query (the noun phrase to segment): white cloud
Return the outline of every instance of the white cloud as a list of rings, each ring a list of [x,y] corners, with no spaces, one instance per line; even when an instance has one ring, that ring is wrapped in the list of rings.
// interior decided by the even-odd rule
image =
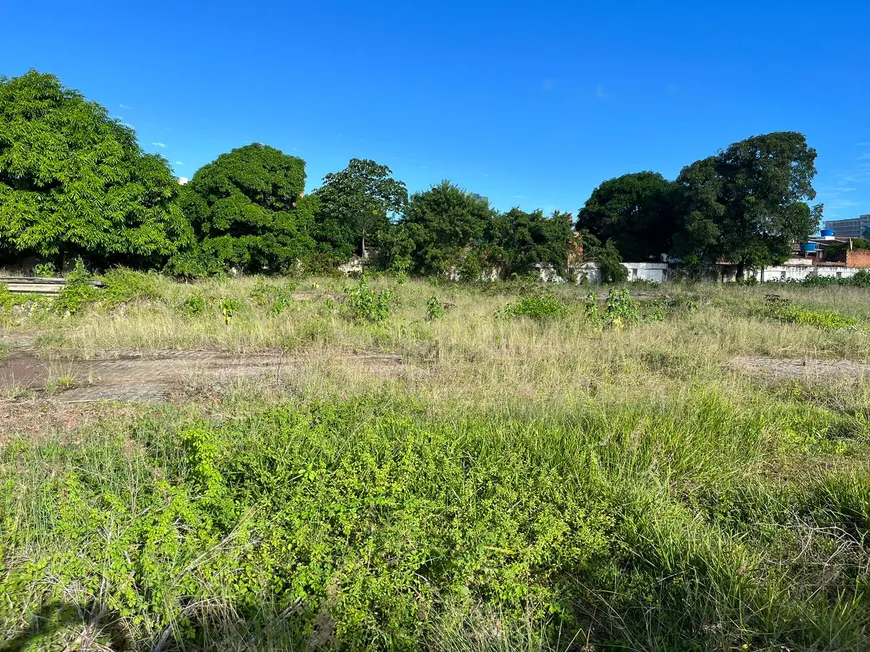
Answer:
[[[166,144],[165,144],[161,142],[153,142],[152,145],[161,148],[165,148],[167,147]]]
[[[596,98],[600,100],[610,100],[615,99],[613,95],[607,92],[602,84],[599,84],[596,88]]]
[[[123,104],[119,104],[120,108],[125,109],[131,109],[134,107],[127,105]]]
[[[185,164],[181,161],[176,161],[175,164],[178,165],[183,165]]]
[[[178,183],[181,185],[186,185],[189,181],[190,180],[186,177],[179,177],[178,179]]]
[[[857,158],[857,160],[865,160],[870,159],[870,152],[869,152],[861,154]]]

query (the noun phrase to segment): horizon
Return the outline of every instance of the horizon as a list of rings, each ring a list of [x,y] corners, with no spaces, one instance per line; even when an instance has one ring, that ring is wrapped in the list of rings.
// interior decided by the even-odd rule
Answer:
[[[516,10],[483,3],[470,7],[450,2],[444,11],[386,1],[371,12],[343,1],[327,17],[314,6],[288,8],[257,1],[227,12],[155,3],[141,10],[100,3],[88,11],[52,2],[46,12],[56,17],[50,24],[31,23],[28,9],[7,8],[10,24],[20,24],[0,45],[4,65],[0,75],[14,78],[33,68],[55,76],[134,128],[143,150],[165,156],[177,177],[188,178],[220,154],[256,141],[306,160],[306,193],[318,188],[324,175],[344,168],[350,158],[373,159],[388,166],[413,194],[445,179],[488,198],[498,210],[577,211],[603,180],[649,169],[673,180],[684,166],[750,136],[775,131],[800,131],[818,152],[815,203],[825,203],[823,221],[854,218],[870,212],[870,128],[865,109],[870,96],[861,76],[870,60],[860,36],[870,8],[856,2],[841,3],[839,11],[818,12],[809,1],[763,7],[739,1],[728,15],[681,1],[664,7],[618,7],[581,8],[553,5]]]

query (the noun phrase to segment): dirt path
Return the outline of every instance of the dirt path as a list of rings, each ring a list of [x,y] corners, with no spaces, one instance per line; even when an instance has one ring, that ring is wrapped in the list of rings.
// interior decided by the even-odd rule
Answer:
[[[849,360],[795,359],[782,359],[757,356],[742,356],[732,359],[728,365],[728,369],[749,375],[784,380],[816,380],[824,378],[834,378],[854,380],[870,379],[870,364]]]
[[[105,352],[100,359],[90,360],[71,358],[42,359],[27,351],[18,350],[10,353],[0,363],[0,396],[28,390],[51,390],[57,394],[56,401],[67,403],[85,403],[105,400],[150,403],[166,401],[173,390],[204,382],[219,384],[242,378],[253,378],[266,375],[277,376],[294,372],[307,363],[306,359],[275,354],[255,354],[237,355],[214,351],[178,351],[152,352],[146,357],[129,353]],[[348,354],[327,358],[374,374],[391,375],[401,372],[404,367],[400,356],[385,354]]]

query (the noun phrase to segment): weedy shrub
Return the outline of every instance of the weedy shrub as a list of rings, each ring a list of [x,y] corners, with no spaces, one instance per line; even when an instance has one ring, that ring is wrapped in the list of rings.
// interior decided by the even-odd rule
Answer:
[[[789,323],[814,326],[823,330],[838,330],[855,327],[859,324],[859,320],[831,310],[812,310],[775,295],[769,295],[766,299],[762,314],[766,317]]]
[[[105,307],[110,308],[140,299],[156,300],[160,298],[160,294],[157,288],[157,277],[153,274],[139,272],[124,268],[114,268],[102,276],[103,287],[100,298]]]
[[[629,291],[623,288],[615,288],[610,291],[605,303],[605,311],[600,311],[596,295],[592,293],[587,295],[584,305],[584,310],[587,320],[598,330],[605,328],[622,329],[637,324],[640,320],[640,313],[637,301],[631,298]]]
[[[345,304],[352,318],[359,321],[382,322],[388,318],[393,307],[396,303],[396,295],[392,290],[386,289],[378,291],[371,288],[368,283],[367,277],[364,275],[359,281],[356,286],[348,292]]]
[[[289,281],[280,286],[267,283],[264,279],[258,278],[252,291],[251,296],[255,304],[262,307],[266,307],[272,315],[277,317],[293,304],[293,300],[292,296],[297,287],[296,281]]]
[[[41,278],[53,278],[56,273],[56,269],[53,263],[41,263],[34,266],[34,276]]]
[[[220,305],[221,311],[223,315],[225,323],[228,327],[230,325],[235,314],[241,309],[243,304],[238,299],[230,298],[221,299]]]
[[[537,320],[542,320],[563,317],[569,313],[569,307],[558,299],[554,294],[546,293],[545,294],[523,297],[509,304],[502,309],[501,314],[508,317],[524,317]]]
[[[82,261],[78,260],[74,270],[65,277],[65,284],[54,301],[53,306],[55,311],[60,314],[74,314],[86,305],[96,302],[100,297],[100,291],[91,284],[93,277],[86,269]]]
[[[186,316],[191,317],[202,315],[204,313],[207,303],[205,297],[199,293],[188,295],[181,304],[176,307],[177,311]]]
[[[445,306],[443,302],[435,296],[431,296],[427,301],[427,320],[432,321],[436,319],[440,319],[445,314]]]

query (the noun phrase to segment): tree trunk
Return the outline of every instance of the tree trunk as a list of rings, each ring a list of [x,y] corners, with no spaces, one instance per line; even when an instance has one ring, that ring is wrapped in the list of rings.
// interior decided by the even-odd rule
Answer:
[[[365,233],[364,230],[362,234],[361,245],[361,255],[362,259],[366,259],[368,256],[367,257],[367,252],[365,246]]]
[[[743,282],[745,274],[745,265],[742,261],[738,263],[735,278],[736,282]]]

